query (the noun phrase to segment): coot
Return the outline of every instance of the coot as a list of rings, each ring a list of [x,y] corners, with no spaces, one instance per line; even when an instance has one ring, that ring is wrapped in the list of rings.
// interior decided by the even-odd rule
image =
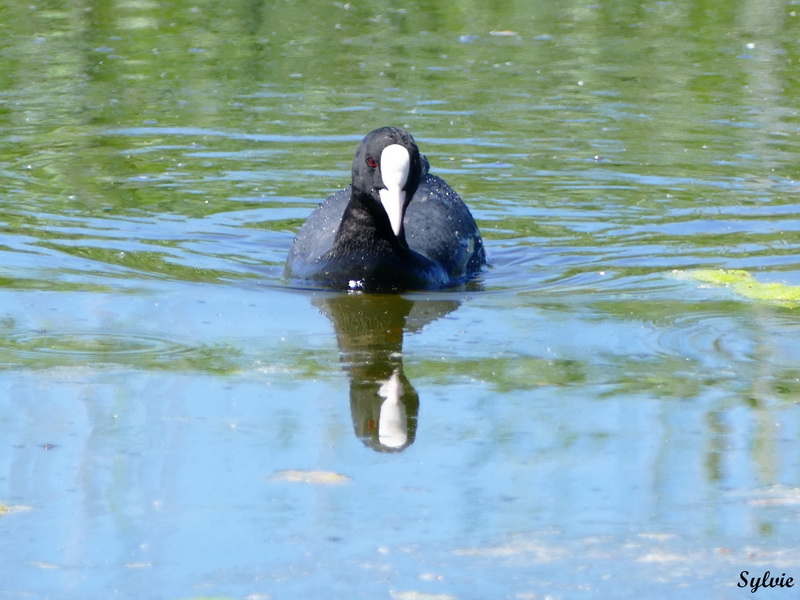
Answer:
[[[404,128],[382,127],[367,134],[358,147],[353,161],[351,186],[328,197],[310,216],[299,231],[289,252],[285,267],[285,277],[295,283],[344,290],[383,291],[445,288],[462,284],[478,273],[486,262],[482,238],[470,211],[455,191],[442,179],[430,174],[427,159],[421,155],[413,138]]]

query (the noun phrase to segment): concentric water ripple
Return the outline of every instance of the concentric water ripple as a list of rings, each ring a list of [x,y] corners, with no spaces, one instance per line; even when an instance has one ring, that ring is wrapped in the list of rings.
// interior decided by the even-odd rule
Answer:
[[[47,368],[61,365],[110,364],[125,365],[139,368],[180,369],[202,368],[217,371],[231,371],[234,367],[230,360],[231,350],[187,343],[142,333],[83,331],[40,331],[14,331],[0,336],[0,362],[6,365],[24,366],[30,368]]]
[[[713,357],[715,362],[730,363],[751,362],[756,354],[754,334],[751,329],[731,318],[730,314],[707,312],[692,312],[694,313],[677,316],[666,326],[659,328],[655,341],[658,346],[654,349],[656,353],[686,358],[703,362]]]

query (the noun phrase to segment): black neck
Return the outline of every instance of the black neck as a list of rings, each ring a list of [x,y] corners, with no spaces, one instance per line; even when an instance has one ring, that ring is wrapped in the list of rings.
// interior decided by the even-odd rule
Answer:
[[[351,199],[346,207],[338,230],[336,234],[333,250],[349,248],[363,250],[371,247],[374,251],[381,252],[392,251],[399,254],[405,254],[409,252],[403,227],[399,236],[394,235],[389,218],[383,208],[370,196],[364,192],[353,189],[351,195]]]

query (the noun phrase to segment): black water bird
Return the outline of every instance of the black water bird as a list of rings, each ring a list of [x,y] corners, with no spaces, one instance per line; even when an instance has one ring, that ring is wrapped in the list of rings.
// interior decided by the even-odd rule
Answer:
[[[429,173],[428,160],[421,155],[413,138],[404,128],[382,127],[367,134],[357,149],[352,167],[352,182],[349,187],[328,197],[310,216],[298,232],[288,255],[284,273],[286,278],[297,284],[345,290],[384,291],[446,288],[463,284],[478,274],[486,263],[485,251],[479,230],[469,210],[457,193],[442,179]]]

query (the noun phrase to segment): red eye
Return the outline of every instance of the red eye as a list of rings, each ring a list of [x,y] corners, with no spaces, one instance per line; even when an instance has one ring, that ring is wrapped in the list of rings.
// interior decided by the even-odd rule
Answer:
[[[378,166],[377,162],[372,158],[370,157],[367,158],[367,163],[370,168],[377,168]]]

